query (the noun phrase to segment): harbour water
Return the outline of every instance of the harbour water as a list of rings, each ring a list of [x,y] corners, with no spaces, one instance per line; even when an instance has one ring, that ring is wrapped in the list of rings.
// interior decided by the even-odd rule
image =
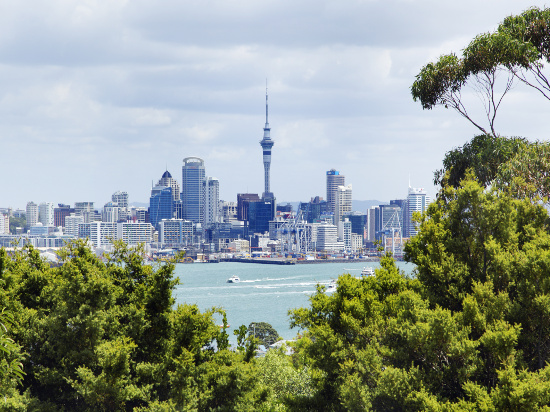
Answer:
[[[375,268],[380,267],[377,262],[328,263],[310,265],[301,264],[286,266],[245,263],[222,262],[215,264],[208,263],[200,264],[176,264],[176,272],[181,284],[177,286],[174,294],[177,304],[196,304],[201,311],[214,307],[222,307],[226,312],[229,325],[230,342],[235,345],[236,341],[232,331],[242,325],[248,326],[251,322],[266,322],[272,325],[284,339],[293,339],[300,330],[290,329],[288,313],[290,309],[309,306],[309,298],[315,291],[316,284],[328,285],[331,280],[344,273],[348,273],[359,277],[363,267],[368,266]],[[398,262],[398,266],[406,273],[411,273],[413,264]],[[233,275],[239,276],[241,282],[234,284],[227,283],[227,279]],[[221,324],[221,318],[216,321]]]

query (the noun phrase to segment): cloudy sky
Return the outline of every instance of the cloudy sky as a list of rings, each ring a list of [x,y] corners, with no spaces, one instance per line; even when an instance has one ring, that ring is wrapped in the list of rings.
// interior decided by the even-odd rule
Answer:
[[[93,201],[100,208],[117,189],[129,192],[131,202],[148,202],[152,180],[156,183],[166,169],[180,182],[183,157],[198,156],[205,160],[206,174],[220,179],[220,198],[235,201],[237,192],[263,192],[261,141],[265,119],[265,84],[268,80],[270,124],[275,145],[272,152],[271,187],[279,201],[307,200],[316,195],[325,196],[325,171],[336,167],[353,186],[354,200],[406,198],[408,182],[435,195],[432,178],[446,151],[465,143],[476,134],[476,129],[452,111],[441,108],[426,112],[410,98],[410,87],[421,67],[444,53],[461,51],[476,34],[493,30],[503,18],[544,2],[517,0],[276,0],[129,1],[59,0],[20,2],[0,0],[0,207],[24,208],[28,201],[66,203]],[[518,85],[505,99],[496,126],[502,135],[549,139],[550,102]]]

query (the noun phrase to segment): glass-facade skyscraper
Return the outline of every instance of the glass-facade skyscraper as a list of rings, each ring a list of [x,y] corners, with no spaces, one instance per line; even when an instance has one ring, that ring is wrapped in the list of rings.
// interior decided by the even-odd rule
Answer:
[[[249,227],[248,234],[269,232],[269,222],[274,219],[276,205],[275,198],[263,199],[259,201],[249,203],[248,216]]]
[[[204,190],[205,170],[203,159],[196,157],[188,157],[183,160],[182,173],[181,198],[182,204],[182,218],[197,223],[203,223],[204,213]]]
[[[326,182],[327,196],[326,200],[329,208],[329,212],[335,213],[336,209],[337,195],[337,191],[339,186],[345,186],[345,176],[340,174],[340,172],[334,169],[332,169],[326,172]]]
[[[151,192],[149,213],[150,211],[150,222],[152,226],[156,228],[158,223],[163,219],[171,219],[173,216],[173,205],[172,190],[170,187],[156,185]]]

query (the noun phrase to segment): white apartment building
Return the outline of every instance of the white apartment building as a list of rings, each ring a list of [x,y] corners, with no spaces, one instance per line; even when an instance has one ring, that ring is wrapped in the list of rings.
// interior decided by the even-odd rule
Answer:
[[[39,213],[38,221],[45,226],[54,226],[54,203],[50,202],[44,202],[39,204],[38,209],[38,215]]]
[[[129,197],[127,192],[122,191],[118,191],[112,194],[112,202],[117,204],[118,206],[119,207],[124,208],[128,208]]]
[[[80,215],[84,216],[84,221],[85,223],[89,223],[95,221],[96,221],[95,214],[94,205],[93,207],[94,202],[75,202],[75,206],[74,207],[76,215]]]
[[[164,219],[159,222],[159,242],[163,244],[185,244],[193,242],[194,228],[193,222],[181,219],[172,219],[168,220]]]
[[[128,222],[117,223],[117,239],[122,240],[129,245],[136,245],[140,243],[149,243],[152,241],[153,229],[152,225],[150,223]]]
[[[31,201],[27,203],[26,208],[26,219],[27,225],[28,227],[35,226],[38,222],[38,205]]]
[[[96,221],[89,223],[84,223],[84,225],[89,225],[90,229],[90,239],[95,247],[102,247],[106,245],[110,245],[113,239],[117,239],[117,223],[103,222]]]
[[[412,221],[413,213],[418,212],[422,213],[426,211],[431,200],[423,188],[413,188],[409,187],[408,191],[407,204],[407,213],[405,219],[405,223],[407,226],[406,232],[409,237],[413,237],[418,233],[418,229],[416,224]]]
[[[338,241],[338,231],[337,226],[330,224],[322,223],[316,226],[316,245],[317,251],[341,251],[344,247],[344,243]]]
[[[0,234],[9,234],[9,224],[10,218],[9,220],[9,215],[5,215],[2,213],[0,213]]]
[[[339,231],[339,235],[340,239],[344,242],[344,250],[348,251],[352,251],[352,224],[347,217],[345,220],[340,222],[339,227],[338,225]]]
[[[71,236],[78,237],[79,233],[79,225],[84,223],[84,217],[81,215],[76,215],[75,213],[71,213],[70,215],[65,217],[65,223],[64,234]]]
[[[363,236],[360,235],[352,232],[351,237],[351,249],[352,253],[359,253],[363,248]]]
[[[95,247],[103,247],[111,244],[113,240],[122,240],[129,245],[135,245],[139,243],[151,243],[153,235],[153,229],[150,223],[126,222],[119,223],[94,221],[96,222],[85,223],[79,224],[79,237],[87,236]]]
[[[121,214],[121,209],[118,204],[119,203],[113,202],[112,201],[105,204],[103,209],[102,216],[102,221],[105,222],[118,222],[119,218]]]

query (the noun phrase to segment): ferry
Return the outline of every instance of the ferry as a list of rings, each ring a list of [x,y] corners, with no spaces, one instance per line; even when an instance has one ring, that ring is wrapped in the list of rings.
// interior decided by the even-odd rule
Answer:
[[[364,267],[361,272],[361,275],[362,277],[373,276],[375,275],[374,269],[371,267]]]
[[[240,278],[236,275],[234,275],[230,277],[227,281],[227,283],[238,283],[240,282]]]

